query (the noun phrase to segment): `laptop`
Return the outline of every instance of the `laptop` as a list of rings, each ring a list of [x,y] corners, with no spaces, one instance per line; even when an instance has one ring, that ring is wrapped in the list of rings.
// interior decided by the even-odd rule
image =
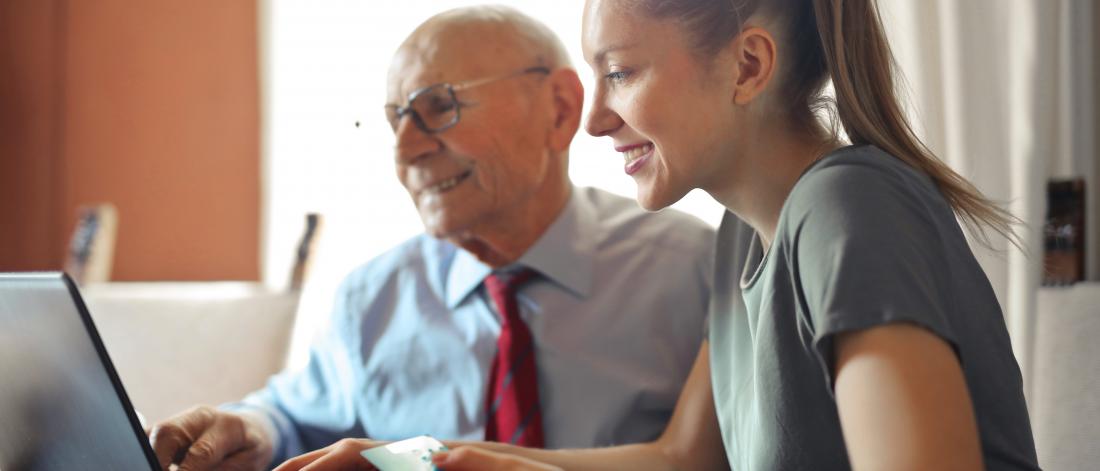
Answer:
[[[0,471],[30,471],[94,469],[126,471],[131,470],[159,470],[156,458],[76,287],[69,277],[60,273],[0,274]]]

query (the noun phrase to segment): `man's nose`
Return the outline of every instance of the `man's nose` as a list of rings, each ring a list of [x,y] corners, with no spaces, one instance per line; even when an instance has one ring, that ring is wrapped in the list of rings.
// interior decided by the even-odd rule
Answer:
[[[437,137],[424,131],[416,124],[415,119],[412,115],[407,115],[400,118],[395,133],[396,142],[395,149],[395,156],[399,164],[411,164],[441,149],[442,144]]]

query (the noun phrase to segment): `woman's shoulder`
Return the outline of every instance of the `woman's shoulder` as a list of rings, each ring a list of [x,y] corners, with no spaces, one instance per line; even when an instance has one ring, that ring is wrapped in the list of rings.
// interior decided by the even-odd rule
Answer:
[[[822,191],[827,194],[834,193],[838,190],[881,191],[893,186],[902,186],[935,189],[933,182],[926,174],[904,162],[899,158],[873,145],[860,145],[843,147],[827,154],[813,164],[805,171],[792,192],[792,196],[809,191]],[[849,187],[858,184],[857,188]]]
[[[917,211],[952,212],[938,189],[927,175],[896,157],[874,146],[862,145],[844,147],[824,156],[807,169],[791,191],[784,209],[788,216],[803,217],[810,212],[824,212],[837,217],[861,219],[892,215],[898,216],[896,210]]]
[[[828,154],[810,167],[794,186],[781,212],[777,234],[778,239],[792,242],[807,237],[821,241],[855,238],[882,245],[894,239],[917,237],[932,240],[939,234],[956,232],[950,228],[957,223],[952,208],[929,177],[896,157],[874,146],[850,146]]]

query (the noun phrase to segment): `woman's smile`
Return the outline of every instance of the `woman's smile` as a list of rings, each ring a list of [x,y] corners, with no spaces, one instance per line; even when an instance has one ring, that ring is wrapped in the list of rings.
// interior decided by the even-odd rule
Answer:
[[[646,143],[624,146],[617,146],[616,151],[622,153],[625,161],[624,170],[627,175],[632,175],[644,166],[652,155],[654,147],[652,143]]]

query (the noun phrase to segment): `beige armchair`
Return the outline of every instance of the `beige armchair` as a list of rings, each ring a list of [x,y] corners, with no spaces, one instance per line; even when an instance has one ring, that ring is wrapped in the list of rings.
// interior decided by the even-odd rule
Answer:
[[[215,405],[236,400],[263,385],[268,377],[284,366],[298,299],[297,292],[272,292],[255,283],[217,282],[213,283],[107,283],[83,287],[82,292],[108,352],[134,406],[150,424],[197,404]]]

